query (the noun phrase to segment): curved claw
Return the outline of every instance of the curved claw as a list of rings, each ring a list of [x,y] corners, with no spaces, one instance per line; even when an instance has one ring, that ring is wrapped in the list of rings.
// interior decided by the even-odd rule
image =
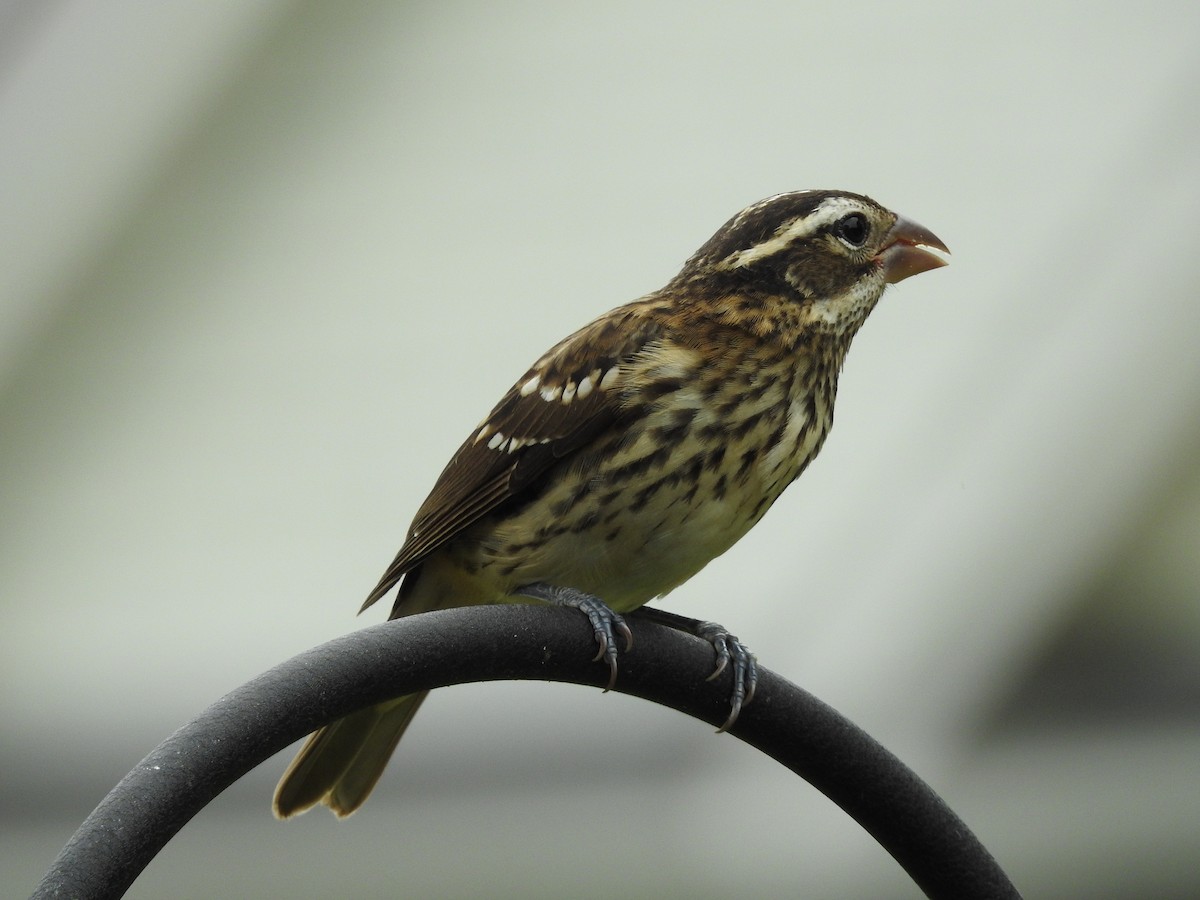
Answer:
[[[737,720],[743,707],[752,701],[757,685],[758,677],[756,658],[738,638],[716,623],[702,622],[697,626],[696,633],[713,645],[716,656],[716,667],[706,680],[713,681],[732,665],[733,687],[730,698],[730,714],[720,727],[718,733],[726,732]]]
[[[592,661],[597,662],[603,660],[609,664],[610,677],[604,689],[605,693],[614,687],[618,671],[618,654],[616,634],[624,638],[626,653],[633,647],[633,635],[623,617],[613,611],[598,597],[570,588],[562,588],[547,584],[537,583],[518,588],[514,594],[541,600],[556,605],[577,609],[586,615],[593,629],[598,649]]]

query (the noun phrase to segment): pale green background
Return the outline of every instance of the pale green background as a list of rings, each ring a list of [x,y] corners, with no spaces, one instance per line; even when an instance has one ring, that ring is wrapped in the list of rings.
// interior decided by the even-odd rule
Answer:
[[[782,190],[833,186],[865,192],[931,228],[954,250],[952,266],[890,290],[854,346],[826,453],[744,542],[669,599],[667,608],[727,623],[773,668],[836,705],[908,761],[960,811],[1030,897],[1186,898],[1200,893],[1200,257],[1200,63],[1197,3],[414,3],[74,2],[5,4],[0,22],[0,863],[4,896],[23,896],[104,792],[162,737],[223,693],[282,659],[370,620],[353,618],[449,453],[537,354],[595,314],[660,285],[723,220],[749,202]],[[267,808],[284,756],[248,776],[191,823],[137,883],[130,897],[915,897],[918,893],[876,844],[814,790],[730,737],[634,699],[566,686],[505,684],[448,689],[429,702],[372,802],[346,824],[319,813],[282,826]]]

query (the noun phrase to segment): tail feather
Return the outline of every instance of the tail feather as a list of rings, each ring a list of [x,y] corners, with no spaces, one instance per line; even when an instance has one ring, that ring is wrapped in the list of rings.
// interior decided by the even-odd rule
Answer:
[[[397,744],[428,692],[422,692],[401,697],[360,711],[332,723],[313,734],[284,774],[276,790],[273,807],[276,816],[283,819],[299,814],[318,804],[326,804],[339,817],[348,816],[363,804],[378,781]]]

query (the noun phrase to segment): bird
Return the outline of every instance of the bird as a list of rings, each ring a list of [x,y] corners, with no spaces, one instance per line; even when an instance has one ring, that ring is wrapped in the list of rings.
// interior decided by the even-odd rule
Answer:
[[[540,602],[574,608],[587,615],[613,686],[621,642],[628,653],[633,639],[624,616],[636,611],[704,637],[715,647],[715,676],[732,669],[729,727],[753,696],[757,662],[742,642],[722,627],[644,606],[682,584],[745,535],[818,454],[832,425],[837,383],[849,346],[888,285],[947,264],[948,247],[932,232],[861,194],[836,189],[782,192],[744,208],[717,230],[664,287],[602,315],[550,348],[513,384],[452,457],[416,514],[403,545],[363,604],[363,611],[399,586],[389,619],[443,608],[495,603]],[[273,813],[285,819],[324,803],[340,819],[364,804],[428,691],[395,698],[337,720],[311,735],[275,789]]]

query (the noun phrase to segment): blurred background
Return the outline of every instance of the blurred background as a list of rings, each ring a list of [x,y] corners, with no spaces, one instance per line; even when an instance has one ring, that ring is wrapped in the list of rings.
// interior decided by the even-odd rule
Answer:
[[[833,704],[909,763],[959,811],[1030,898],[1186,898],[1200,893],[1200,319],[1195,221],[1200,204],[1200,6],[1194,3],[531,3],[108,2],[10,0],[0,7],[0,857],[5,893],[26,894],[101,796],[161,739],[225,692],[287,657],[384,615],[354,616],[450,453],[523,369],[553,342],[602,311],[657,287],[734,211],[776,191],[828,186],[864,192],[932,229],[953,249],[952,266],[891,289],[856,342],[841,383],[837,426],[819,460],[744,541],[660,605],[728,625],[773,669]],[[781,767],[699,723],[629,698],[573,686],[498,684],[445,689],[428,703],[370,804],[346,823],[320,812],[281,825],[268,802],[291,751],[244,778],[187,826],[137,883],[129,896],[919,897],[901,869],[837,808]]]

